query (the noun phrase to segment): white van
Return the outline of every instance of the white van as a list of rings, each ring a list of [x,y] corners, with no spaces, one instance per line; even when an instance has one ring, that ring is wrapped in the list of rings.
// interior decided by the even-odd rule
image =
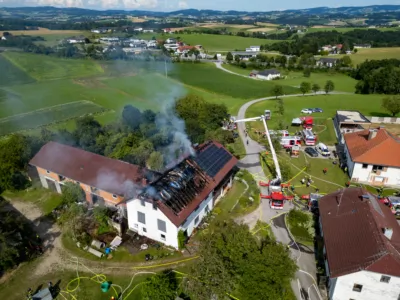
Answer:
[[[323,156],[330,156],[330,152],[326,145],[322,143],[319,143],[316,148],[317,151]]]

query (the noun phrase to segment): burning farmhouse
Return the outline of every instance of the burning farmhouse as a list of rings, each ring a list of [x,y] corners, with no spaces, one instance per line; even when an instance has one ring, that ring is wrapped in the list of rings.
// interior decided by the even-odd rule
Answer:
[[[115,210],[119,209],[128,220],[128,227],[139,234],[173,247],[178,248],[178,233],[181,229],[186,236],[190,236],[195,228],[199,225],[208,212],[212,210],[216,202],[231,186],[237,159],[218,143],[214,142],[208,142],[195,148],[195,155],[189,155],[162,173],[155,172],[122,161],[109,158],[79,149],[54,142],[50,142],[44,146],[29,163],[37,169],[41,183],[46,188],[50,188],[61,194],[64,183],[72,181],[80,185],[86,194],[86,201],[91,205],[104,205]]]

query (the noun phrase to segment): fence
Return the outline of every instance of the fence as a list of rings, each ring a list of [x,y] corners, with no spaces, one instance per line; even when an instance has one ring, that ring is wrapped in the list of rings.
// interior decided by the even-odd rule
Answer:
[[[368,116],[367,118],[369,119],[371,123],[378,123],[395,124],[400,124],[400,118],[390,117],[376,117]]]

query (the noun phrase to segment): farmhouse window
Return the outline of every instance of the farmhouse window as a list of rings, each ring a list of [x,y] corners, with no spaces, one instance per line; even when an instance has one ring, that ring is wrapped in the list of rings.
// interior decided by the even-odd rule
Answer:
[[[48,170],[45,171],[49,174],[51,172]]]
[[[161,234],[161,240],[165,241],[166,240],[166,236],[163,234]]]
[[[353,289],[353,291],[360,292],[362,291],[363,285],[358,284],[354,284]]]
[[[196,217],[195,220],[195,224],[196,226],[199,222],[199,217]]]
[[[117,195],[113,194],[112,196],[113,198],[117,198]]]
[[[363,164],[362,167],[363,169],[367,169],[368,168],[368,164]]]
[[[141,199],[140,202],[141,200],[141,205],[144,206],[145,206],[145,200]]]
[[[375,165],[373,165],[372,172],[377,173],[378,171],[382,171],[383,170],[383,166]]]
[[[147,233],[147,230],[144,226],[143,228],[143,232]]]
[[[158,219],[157,220],[158,226],[158,230],[165,232],[166,232],[166,222],[162,220]]]
[[[388,276],[382,275],[380,281],[381,282],[389,283],[389,282],[391,278],[392,277]]]
[[[141,224],[146,224],[145,214],[141,212],[138,211],[138,222],[143,223]]]

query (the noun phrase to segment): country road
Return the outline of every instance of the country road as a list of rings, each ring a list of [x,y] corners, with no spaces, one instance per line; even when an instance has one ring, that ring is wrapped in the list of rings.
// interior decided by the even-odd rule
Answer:
[[[316,280],[316,268],[314,250],[302,245],[298,245],[293,239],[286,226],[285,214],[278,217],[274,218],[280,211],[270,209],[268,201],[261,201],[260,207],[257,211],[257,215],[253,214],[247,218],[242,220],[250,226],[254,226],[255,222],[259,219],[264,222],[269,224],[272,219],[272,231],[277,241],[284,244],[289,245],[292,257],[296,262],[299,268],[296,274],[296,279],[292,281],[292,287],[298,300],[323,300],[318,289]],[[255,177],[265,177],[259,158],[259,152],[264,151],[266,148],[250,138],[245,136],[245,122],[238,122],[238,131],[239,135],[242,140],[246,150],[246,156],[239,162],[238,166],[247,170],[252,173]],[[275,97],[266,97],[253,100],[246,103],[240,108],[237,116],[237,120],[246,118],[246,112],[249,107],[254,104],[262,101],[275,99]],[[287,212],[294,207],[292,203],[286,203],[282,212]],[[283,98],[302,96],[302,94],[289,95],[281,96]],[[349,94],[345,93],[337,92],[334,94]],[[234,73],[225,69],[223,69],[230,73]],[[261,116],[264,111],[260,111]],[[314,94],[305,94],[309,96]]]

